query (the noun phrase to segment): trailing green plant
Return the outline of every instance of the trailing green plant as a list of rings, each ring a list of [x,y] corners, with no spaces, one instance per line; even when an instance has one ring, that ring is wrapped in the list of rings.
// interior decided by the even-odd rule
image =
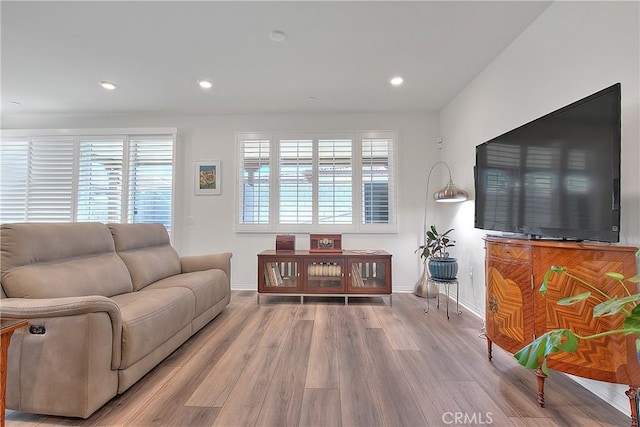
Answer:
[[[436,229],[434,225],[431,225],[429,230],[426,231],[426,243],[418,247],[415,252],[420,252],[420,257],[425,259],[430,258],[448,258],[449,254],[447,248],[455,246],[455,241],[450,239],[448,234],[455,230],[454,229],[450,229],[445,232],[440,234]]]
[[[635,284],[640,283],[640,273],[628,278],[616,272],[606,272],[605,276],[614,279],[624,291],[627,296],[621,297],[615,295],[611,296],[584,279],[572,273],[565,267],[553,266],[545,274],[539,291],[544,298],[546,294],[551,274],[562,274],[580,283],[589,291],[560,299],[556,304],[569,306],[591,298],[597,302],[593,309],[593,318],[621,314],[625,316],[623,327],[585,336],[577,334],[569,329],[556,329],[547,332],[530,343],[514,354],[519,364],[528,369],[536,370],[539,366],[543,372],[548,375],[547,360],[549,355],[559,352],[570,353],[576,351],[580,340],[589,340],[617,334],[636,335],[636,353],[640,354],[640,293],[631,294],[624,281]],[[636,254],[636,258],[640,258],[640,249]]]

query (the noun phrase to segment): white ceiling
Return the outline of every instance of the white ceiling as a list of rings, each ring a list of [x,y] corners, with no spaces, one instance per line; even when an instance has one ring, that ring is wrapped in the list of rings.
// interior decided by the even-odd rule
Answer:
[[[84,2],[27,2],[1,1],[1,76],[2,114],[212,114],[413,111],[440,110],[522,32],[551,3],[547,2],[501,1],[457,1],[253,2],[200,1],[196,2]],[[195,82],[203,77],[214,81],[214,89],[205,92]],[[283,30],[288,39],[278,43],[269,40],[270,31]],[[102,79],[119,84],[115,91],[106,91],[97,84]],[[398,74],[406,81],[401,87],[391,87],[388,80]]]

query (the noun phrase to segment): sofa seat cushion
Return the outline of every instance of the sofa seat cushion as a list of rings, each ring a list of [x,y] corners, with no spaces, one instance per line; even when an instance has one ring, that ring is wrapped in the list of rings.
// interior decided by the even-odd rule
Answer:
[[[185,327],[190,324],[194,316],[195,299],[194,295],[189,289],[182,287],[174,287],[163,289],[152,289],[118,295],[112,298],[119,307],[122,315],[122,344],[120,369],[125,369],[150,353]]]
[[[180,287],[189,289],[195,295],[195,318],[225,298],[229,291],[228,280],[226,274],[221,270],[213,269],[203,271],[180,274],[163,279],[148,286],[143,290],[152,289],[162,289],[174,287]]]

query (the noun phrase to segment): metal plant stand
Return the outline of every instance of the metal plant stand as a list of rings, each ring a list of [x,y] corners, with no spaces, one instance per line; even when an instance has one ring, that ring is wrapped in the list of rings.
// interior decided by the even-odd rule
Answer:
[[[446,289],[446,309],[447,319],[449,319],[449,302],[450,286],[455,284],[456,288],[456,313],[461,315],[461,311],[459,309],[459,281],[457,278],[445,280],[440,279],[436,279],[432,277],[428,277],[426,282],[434,284],[438,290],[436,297],[436,306],[439,310],[439,294],[440,296],[439,287],[440,285],[444,285]],[[430,286],[427,286],[426,289],[427,294],[426,301],[426,306],[425,313],[429,312],[430,299],[428,290]]]

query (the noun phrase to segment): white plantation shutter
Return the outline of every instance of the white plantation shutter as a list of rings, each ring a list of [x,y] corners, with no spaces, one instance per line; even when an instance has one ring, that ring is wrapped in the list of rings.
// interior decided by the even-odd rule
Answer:
[[[279,224],[312,224],[313,206],[313,158],[312,154],[313,146],[313,140],[279,140]]]
[[[73,220],[74,201],[74,167],[75,143],[74,138],[64,137],[40,137],[31,139],[31,147],[28,165],[29,171],[27,203],[27,220],[31,222],[60,222]]]
[[[143,136],[133,133],[87,129],[72,131],[4,131],[0,143],[0,223],[19,222],[59,222],[82,221],[117,222],[161,222],[171,231],[173,196],[173,161],[176,129],[164,128]],[[45,135],[49,132],[55,136]]]
[[[237,200],[239,201],[237,217],[237,224],[259,225],[270,224],[270,185],[271,174],[270,155],[271,149],[270,140],[254,136],[244,136],[238,139],[238,177]]]
[[[339,140],[318,140],[318,224],[353,224],[353,168],[352,161],[353,157],[352,148],[353,142],[349,139]]]
[[[394,221],[394,212],[391,207],[395,206],[394,159],[393,139],[388,138],[364,138],[361,142],[362,151],[361,155],[362,163],[362,224],[386,224]]]
[[[127,217],[129,223],[162,223],[170,232],[171,226],[173,175],[173,138],[165,136],[132,136],[129,141],[128,200],[128,213]]]
[[[122,222],[123,159],[124,155],[124,137],[120,136],[108,137],[84,137],[80,139],[80,153],[78,187],[77,221]]]
[[[27,138],[8,138],[0,143],[0,222],[4,223],[25,222],[27,217],[28,164],[29,144]]]
[[[396,212],[395,147],[397,136],[395,132],[377,132],[280,134],[262,133],[257,134],[237,133],[237,161],[239,173],[237,183],[236,231],[303,232],[393,232],[397,231]]]

